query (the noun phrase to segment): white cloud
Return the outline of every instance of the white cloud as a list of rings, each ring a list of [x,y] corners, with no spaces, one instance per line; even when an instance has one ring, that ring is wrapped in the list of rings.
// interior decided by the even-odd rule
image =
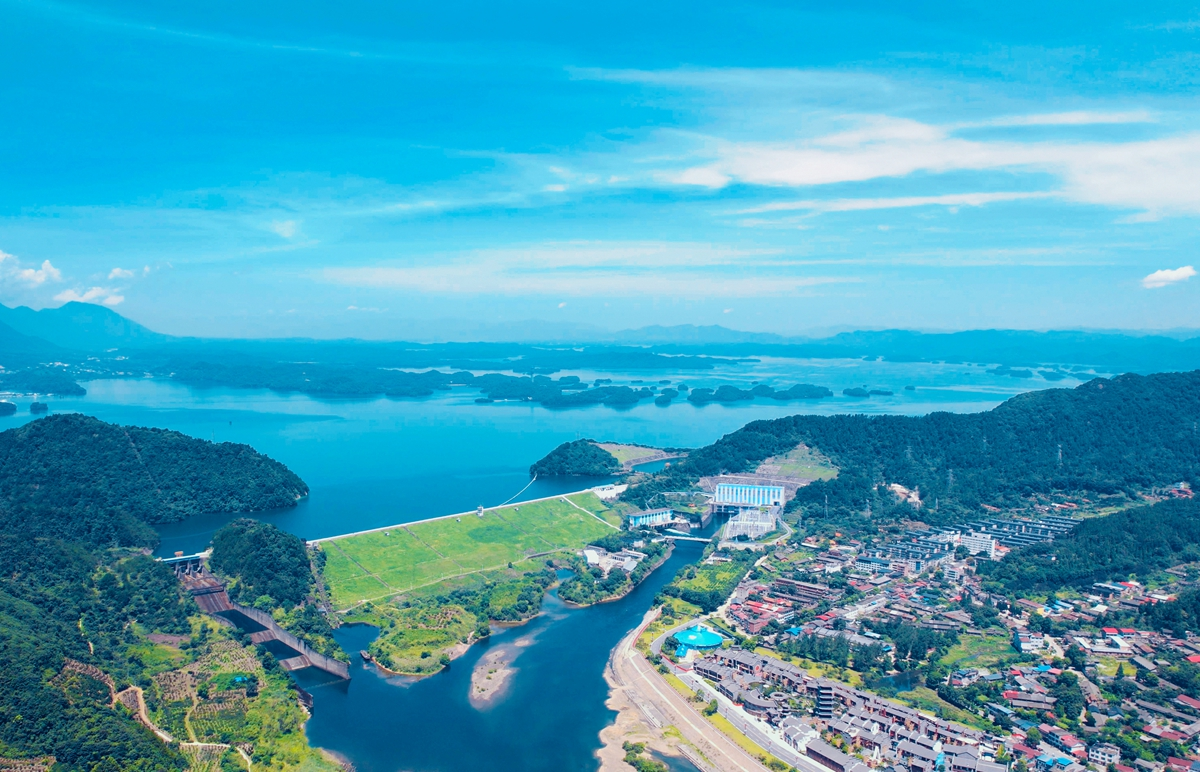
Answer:
[[[39,286],[47,281],[52,281],[57,282],[62,280],[62,275],[60,271],[52,265],[49,260],[44,260],[40,268],[36,269],[27,268],[19,270],[17,273],[18,278],[32,286]]]
[[[699,167],[687,169],[676,174],[664,175],[665,180],[676,184],[701,186],[715,189],[724,187],[730,183],[730,177],[712,168]]]
[[[22,283],[32,288],[40,286],[48,281],[57,282],[62,280],[61,271],[53,266],[49,260],[44,260],[38,269],[22,267],[19,259],[14,255],[0,251],[0,276]]]
[[[1153,272],[1142,279],[1142,286],[1148,289],[1154,289],[1163,287],[1178,282],[1185,281],[1191,277],[1196,275],[1196,271],[1193,266],[1186,266],[1175,269],[1164,269]]]
[[[296,220],[284,220],[282,221],[272,221],[268,226],[269,230],[286,239],[293,239],[299,232],[300,221]]]
[[[796,275],[796,265],[780,258],[775,250],[741,250],[707,244],[654,242],[564,242],[535,245],[524,249],[494,249],[444,256],[434,264],[327,268],[314,275],[318,280],[349,286],[423,291],[428,293],[596,296],[614,294],[704,297],[779,295],[818,285],[856,280],[841,277]]]
[[[737,211],[735,214],[754,214],[785,211],[806,210],[816,212],[838,212],[932,206],[982,206],[989,203],[1052,197],[1054,193],[1044,192],[1010,192],[953,194],[934,196],[917,196],[882,198],[862,198],[819,200],[815,199],[787,202],[778,202]]]
[[[92,287],[82,292],[75,289],[68,289],[54,296],[54,300],[62,302],[73,302],[98,303],[110,307],[118,305],[126,298],[111,289],[100,287]]]
[[[676,183],[719,187],[722,181],[773,187],[803,187],[901,177],[916,173],[937,174],[953,172],[999,170],[1055,174],[1062,184],[1053,193],[1069,201],[1143,211],[1142,219],[1156,219],[1168,215],[1200,215],[1200,143],[1200,133],[1131,142],[1047,142],[977,141],[955,136],[949,128],[884,116],[863,117],[853,129],[802,140],[786,142],[710,142],[710,161],[664,175]]]
[[[134,272],[131,270],[115,267],[110,272],[108,275],[108,280],[119,279],[128,279],[134,277]]]

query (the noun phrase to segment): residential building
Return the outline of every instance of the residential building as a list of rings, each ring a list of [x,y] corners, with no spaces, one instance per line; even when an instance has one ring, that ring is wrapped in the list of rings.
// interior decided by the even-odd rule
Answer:
[[[1088,760],[1092,762],[1106,767],[1111,764],[1118,764],[1121,760],[1121,753],[1119,748],[1113,745],[1105,743],[1099,743],[1091,746],[1088,750]]]

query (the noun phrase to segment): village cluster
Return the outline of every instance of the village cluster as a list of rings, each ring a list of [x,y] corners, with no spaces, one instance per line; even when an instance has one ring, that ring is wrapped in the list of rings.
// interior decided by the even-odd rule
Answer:
[[[1182,662],[1200,664],[1200,635],[1180,637],[1133,628],[1102,626],[1109,612],[1135,612],[1147,604],[1172,600],[1179,588],[1195,583],[1195,567],[1174,567],[1170,592],[1131,581],[1098,583],[1068,599],[1016,600],[986,591],[976,569],[980,561],[999,560],[1011,549],[1060,537],[1081,522],[1056,509],[1035,520],[994,518],[949,529],[914,527],[881,543],[811,537],[800,543],[782,538],[773,523],[766,539],[725,537],[708,561],[724,561],[735,548],[762,552],[750,572],[706,626],[695,626],[669,643],[663,662],[699,695],[711,696],[723,716],[773,755],[794,767],[812,769],[813,762],[834,772],[1002,772],[1010,770],[1037,772],[1200,772],[1200,700],[1162,674]],[[796,643],[840,639],[845,651],[872,651],[886,663],[877,672],[913,670],[922,656],[895,651],[884,631],[901,627],[945,635],[966,642],[998,639],[1005,653],[984,666],[948,666],[923,685],[939,695],[970,697],[956,707],[980,729],[944,719],[845,683],[845,657],[838,681],[797,653]],[[1147,748],[1171,749],[1172,753],[1146,753]]]

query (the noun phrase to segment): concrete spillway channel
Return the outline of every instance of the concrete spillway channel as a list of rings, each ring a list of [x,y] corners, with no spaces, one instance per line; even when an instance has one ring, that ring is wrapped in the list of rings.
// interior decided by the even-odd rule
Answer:
[[[349,665],[315,651],[301,640],[278,625],[269,613],[232,602],[223,584],[207,571],[202,560],[169,559],[164,562],[174,562],[177,576],[202,610],[211,616],[241,629],[250,634],[251,642],[264,646],[279,658],[279,663],[285,670],[290,671],[313,667],[341,679],[350,680]]]

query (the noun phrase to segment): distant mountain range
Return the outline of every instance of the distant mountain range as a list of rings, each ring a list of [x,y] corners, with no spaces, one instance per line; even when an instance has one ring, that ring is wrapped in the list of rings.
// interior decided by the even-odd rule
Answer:
[[[113,348],[165,343],[172,337],[157,333],[105,307],[81,302],[68,302],[62,306],[37,311],[23,306],[12,308],[0,305],[0,350],[11,351],[10,342],[26,351],[49,352],[56,348],[77,351],[104,351]]]
[[[137,353],[164,357],[218,361],[250,356],[262,360],[312,359],[366,366],[385,366],[398,352],[421,353],[424,367],[466,366],[465,359],[562,359],[567,368],[567,346],[582,346],[593,353],[630,351],[744,358],[766,356],[827,359],[878,358],[895,361],[937,361],[1019,367],[1073,366],[1112,372],[1150,372],[1200,369],[1200,338],[1122,332],[982,330],[947,333],[928,333],[900,330],[842,332],[828,337],[810,338],[738,331],[719,326],[654,326],[611,332],[583,326],[568,328],[548,323],[527,322],[505,325],[493,342],[453,343],[420,343],[347,340],[278,339],[252,340],[185,338],[157,333],[103,306],[72,302],[53,309],[8,308],[0,304],[0,365],[22,367],[38,362],[71,358],[70,354]],[[510,335],[520,333],[523,342],[512,341]]]

